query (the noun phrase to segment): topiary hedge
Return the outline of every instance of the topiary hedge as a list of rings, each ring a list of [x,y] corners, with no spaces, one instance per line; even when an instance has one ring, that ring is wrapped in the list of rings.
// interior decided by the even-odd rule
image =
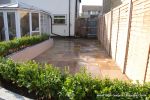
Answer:
[[[36,35],[38,36],[33,36],[23,37],[19,39],[16,39],[8,41],[0,42],[0,56],[5,56],[9,54],[13,53],[17,51],[27,47],[30,46],[34,45],[50,38],[49,37],[48,35]]]
[[[66,73],[62,73],[59,69],[52,66],[53,65],[45,64],[46,65],[39,64],[33,61],[31,61],[27,63],[15,63],[11,60],[3,58],[1,58],[0,61],[0,75],[1,75],[3,79],[12,81],[12,83],[18,84],[19,87],[23,87],[27,88],[29,93],[31,92],[35,92],[35,93],[38,97],[38,99],[42,99],[47,100],[51,99],[56,100],[150,100],[150,83],[146,83],[142,85],[140,84],[133,84],[129,82],[125,82],[117,80],[111,80],[107,79],[101,80],[93,78],[88,74],[84,71],[81,72],[74,75],[71,75]]]

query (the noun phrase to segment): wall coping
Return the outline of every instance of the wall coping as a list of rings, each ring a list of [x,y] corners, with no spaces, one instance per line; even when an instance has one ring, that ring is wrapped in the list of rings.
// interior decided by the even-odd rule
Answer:
[[[31,46],[28,47],[16,52],[11,54],[6,57],[9,58],[15,61],[16,62],[26,62],[33,59],[41,54],[52,47],[54,43],[53,39],[51,38],[35,45]]]

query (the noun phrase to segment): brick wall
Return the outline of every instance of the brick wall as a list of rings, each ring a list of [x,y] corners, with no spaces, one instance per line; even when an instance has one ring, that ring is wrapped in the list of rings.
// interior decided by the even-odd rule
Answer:
[[[114,5],[116,1],[116,6],[118,1],[117,0],[115,1],[113,3],[112,8],[115,7],[113,10],[104,15],[99,17],[99,27],[102,28],[98,32],[99,39],[101,43],[105,48],[110,55],[116,62],[120,67],[121,71],[126,73],[127,76],[132,80],[137,80],[144,81],[145,73],[147,67],[146,79],[146,81],[150,80],[150,63],[147,68],[148,56],[150,41],[150,33],[149,35],[150,29],[150,0],[133,0],[131,4],[125,0],[122,3],[122,4],[116,7],[114,6]]]
[[[76,26],[75,31],[75,36],[81,37],[85,37],[87,34],[87,26],[86,28],[87,22],[86,24],[87,20],[86,22],[87,19],[83,18],[80,18],[76,19],[76,24],[75,28]]]

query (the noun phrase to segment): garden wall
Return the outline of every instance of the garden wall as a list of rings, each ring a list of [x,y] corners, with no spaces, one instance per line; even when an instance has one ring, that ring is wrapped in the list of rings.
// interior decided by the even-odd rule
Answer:
[[[53,46],[53,39],[48,39],[50,40],[47,40],[43,42],[33,46],[28,47],[22,50],[12,54],[8,56],[10,58],[17,62],[26,62],[30,60],[31,60],[44,52]]]
[[[128,0],[132,2],[124,2],[119,6],[113,9],[109,12],[103,15],[104,16],[99,16],[99,23],[98,28],[99,26],[98,33],[98,38],[103,46],[104,46],[109,55],[113,58],[120,67],[121,71],[127,75],[131,80],[150,81],[150,71],[149,56],[150,34],[149,35],[150,29],[150,1],[148,0]]]

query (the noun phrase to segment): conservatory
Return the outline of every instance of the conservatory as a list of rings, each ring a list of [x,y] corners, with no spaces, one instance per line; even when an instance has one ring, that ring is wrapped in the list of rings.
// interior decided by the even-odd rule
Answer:
[[[51,32],[51,16],[49,12],[42,10],[36,7],[31,6],[20,2],[18,2],[11,0],[0,0],[0,41],[11,40],[15,38],[20,38],[24,36],[28,36],[40,34],[45,34],[43,33],[50,34]]]

